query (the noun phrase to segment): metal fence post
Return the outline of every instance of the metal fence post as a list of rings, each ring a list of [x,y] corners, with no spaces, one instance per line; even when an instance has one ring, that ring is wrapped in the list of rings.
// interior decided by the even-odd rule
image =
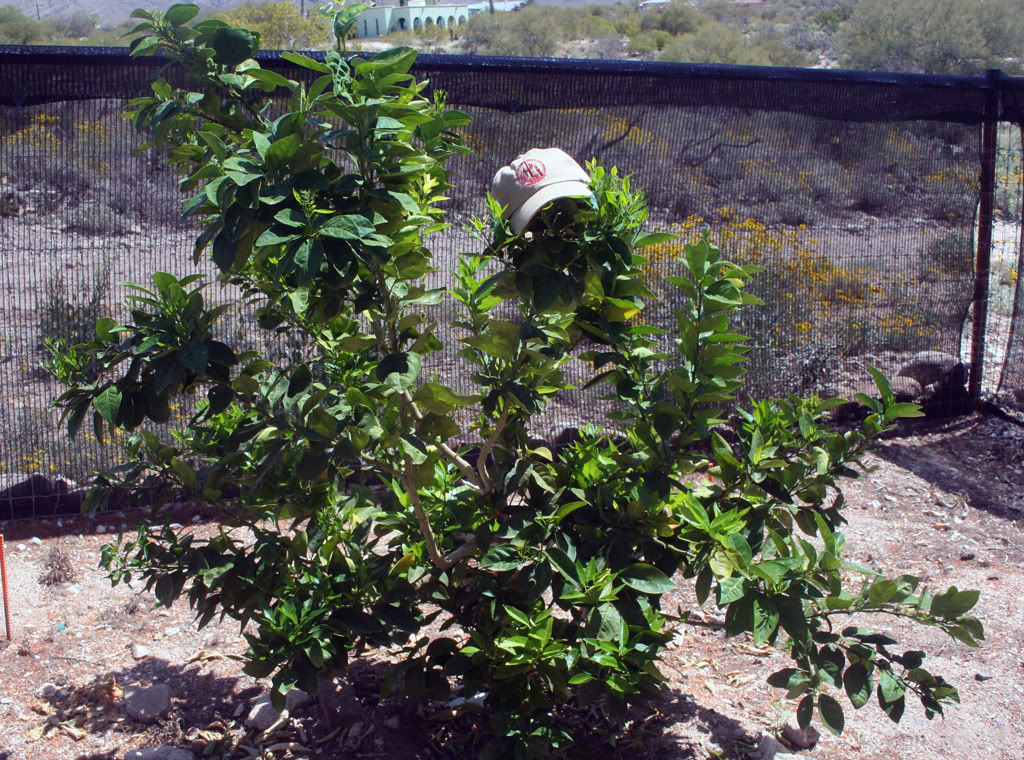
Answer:
[[[976,260],[976,272],[973,297],[973,315],[971,353],[971,368],[968,390],[970,398],[975,401],[980,398],[984,364],[990,276],[997,141],[997,130],[1000,94],[999,89],[1001,71],[994,69],[985,72],[988,83],[985,108],[985,118],[982,126],[981,145],[980,192]]]
[[[6,637],[9,642],[12,638],[10,615],[10,607],[8,591],[4,537],[0,533],[0,580],[2,580],[2,596],[4,609]]]

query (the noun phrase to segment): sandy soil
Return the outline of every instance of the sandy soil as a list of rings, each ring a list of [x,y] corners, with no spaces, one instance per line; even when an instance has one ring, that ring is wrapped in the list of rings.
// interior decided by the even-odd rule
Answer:
[[[212,757],[454,758],[471,756],[472,727],[465,721],[450,722],[437,705],[412,705],[376,697],[376,680],[390,658],[388,652],[373,652],[358,663],[352,677],[364,714],[357,727],[329,735],[314,704],[301,709],[268,737],[244,725],[251,704],[266,691],[266,683],[245,676],[230,655],[242,652],[244,643],[231,621],[196,631],[186,604],[156,611],[152,595],[110,586],[97,566],[101,546],[111,540],[110,532],[130,528],[139,515],[109,513],[90,518],[9,522],[1,527],[6,538],[13,641],[0,651],[0,760],[118,759],[133,748],[172,745]],[[1024,429],[999,419],[977,415],[944,423],[908,422],[873,455],[876,472],[847,486],[850,558],[891,574],[918,574],[932,587],[981,588],[977,613],[987,628],[982,648],[973,651],[931,630],[897,624],[886,628],[903,644],[927,649],[931,668],[961,688],[962,705],[929,725],[919,705],[909,705],[901,724],[893,725],[872,703],[849,718],[842,738],[825,734],[804,756],[824,760],[873,760],[877,758],[977,758],[1016,760],[1024,743],[1024,517]],[[778,732],[795,707],[764,682],[767,675],[785,665],[785,654],[757,649],[746,638],[725,639],[714,609],[697,610],[690,585],[683,583],[666,601],[669,608],[695,609],[698,626],[685,626],[664,659],[665,697],[652,716],[637,716],[624,733],[602,736],[600,720],[579,718],[579,739],[590,755],[642,759],[749,757],[762,734]],[[122,688],[159,683],[171,686],[171,713],[154,725],[139,724],[117,710]],[[77,576],[72,582],[50,587],[39,580],[58,541],[70,557]],[[195,510],[183,506],[175,518],[201,535],[216,531],[216,524]],[[147,656],[133,657],[132,644],[148,648]],[[42,697],[46,683],[57,685],[58,694]]]

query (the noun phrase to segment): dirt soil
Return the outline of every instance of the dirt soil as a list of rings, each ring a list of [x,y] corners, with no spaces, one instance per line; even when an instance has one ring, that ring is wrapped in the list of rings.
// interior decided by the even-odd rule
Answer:
[[[358,662],[351,676],[362,712],[361,721],[329,733],[314,701],[265,735],[245,725],[246,715],[268,686],[241,673],[239,663],[229,658],[244,651],[244,642],[231,620],[197,632],[186,604],[155,610],[153,596],[121,586],[112,589],[97,565],[100,550],[115,531],[132,528],[138,514],[108,513],[89,518],[13,521],[0,526],[6,541],[12,641],[0,650],[0,760],[120,760],[133,748],[176,746],[210,758],[457,758],[474,756],[475,725],[465,717],[453,721],[442,705],[409,704],[377,698],[375,683],[392,655],[375,651]],[[825,732],[814,748],[793,750],[816,760],[863,760],[921,758],[1019,760],[1024,743],[1024,428],[995,417],[977,415],[944,422],[908,421],[871,456],[877,471],[846,486],[848,558],[890,574],[915,573],[933,590],[951,585],[982,590],[976,613],[986,626],[986,639],[976,651],[946,638],[942,633],[897,621],[856,621],[881,625],[906,647],[928,651],[927,666],[959,687],[963,703],[929,725],[919,704],[909,703],[901,724],[892,724],[872,702],[858,713],[847,707],[846,731],[838,739]],[[759,737],[778,733],[796,708],[764,679],[787,663],[785,654],[756,648],[745,638],[726,639],[717,613],[711,608],[698,609],[689,583],[667,597],[667,609],[693,609],[699,625],[685,625],[661,667],[670,681],[653,715],[638,715],[623,731],[608,731],[598,715],[568,714],[586,755],[654,760],[685,758],[756,758]],[[125,688],[160,683],[170,686],[171,712],[154,724],[143,724],[123,715],[118,706]],[[42,583],[52,549],[59,544],[71,560],[76,579],[56,585]],[[197,510],[182,506],[174,518],[203,536],[216,532],[218,526]]]

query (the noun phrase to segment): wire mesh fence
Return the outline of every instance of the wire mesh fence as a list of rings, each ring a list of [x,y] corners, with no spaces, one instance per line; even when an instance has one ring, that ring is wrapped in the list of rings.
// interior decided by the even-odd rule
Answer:
[[[920,351],[936,351],[969,362],[972,311],[987,298],[983,387],[991,391],[1024,389],[1015,316],[1021,266],[1021,82],[1007,77],[938,77],[695,65],[541,61],[423,56],[416,72],[474,120],[463,132],[473,155],[452,161],[451,229],[435,236],[436,284],[445,283],[459,253],[479,250],[460,223],[482,212],[493,172],[530,147],[559,146],[581,161],[593,158],[632,177],[650,200],[650,229],[676,232],[678,240],[647,251],[652,287],[659,296],[644,313],[646,321],[669,327],[675,304],[659,283],[685,244],[706,229],[733,261],[767,267],[753,288],[767,305],[747,311],[739,328],[754,344],[744,394],[755,397],[791,393],[848,394],[867,383],[869,363],[895,376]],[[193,227],[180,221],[176,178],[158,154],[134,151],[144,140],[121,115],[129,99],[146,93],[158,62],[132,63],[121,51],[0,48],[0,388],[0,518],[37,515],[76,504],[65,493],[97,468],[115,464],[120,450],[88,435],[68,442],[48,402],[61,391],[41,368],[47,340],[87,338],[97,316],[118,316],[126,291],[122,282],[145,282],[153,271],[214,273],[212,263],[192,264]],[[993,91],[1000,95],[991,274],[986,295],[975,279],[982,124],[991,113]],[[239,310],[225,322],[225,342],[260,347],[283,359],[304,347],[266,334]],[[541,422],[544,434],[592,417],[593,401],[580,391],[555,402]],[[455,335],[425,369],[458,386]],[[266,54],[260,63],[300,78],[285,60]],[[591,370],[577,361],[573,376],[582,386]],[[229,300],[233,294],[210,287],[208,298]],[[179,423],[190,413],[176,409]]]

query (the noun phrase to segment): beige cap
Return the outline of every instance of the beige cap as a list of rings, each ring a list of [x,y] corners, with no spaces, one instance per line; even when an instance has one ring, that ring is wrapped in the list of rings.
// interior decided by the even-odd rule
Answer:
[[[513,232],[518,235],[545,205],[556,199],[571,197],[586,197],[593,194],[589,186],[589,176],[574,159],[559,148],[530,149],[498,171],[492,182],[491,194],[505,209],[501,217],[509,220]]]

